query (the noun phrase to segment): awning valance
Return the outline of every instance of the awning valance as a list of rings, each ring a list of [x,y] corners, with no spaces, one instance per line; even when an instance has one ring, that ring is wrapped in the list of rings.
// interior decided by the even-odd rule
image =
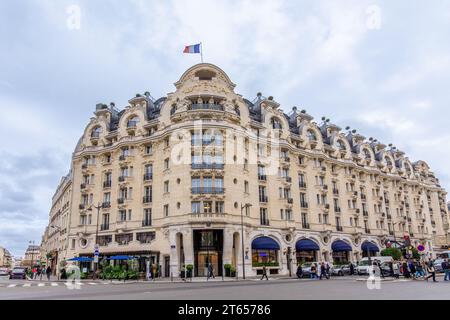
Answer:
[[[320,250],[319,245],[315,242],[313,240],[307,239],[302,239],[296,242],[296,251],[316,251]]]
[[[372,252],[378,252],[380,251],[378,247],[378,246],[371,242],[367,241],[365,241],[362,245],[361,247],[362,251],[367,252],[367,251]]]
[[[335,252],[352,251],[352,249],[351,245],[346,242],[341,240],[336,240],[338,241],[333,242],[332,246],[332,250]]]
[[[279,245],[274,239],[267,237],[261,237],[254,239],[252,243],[252,249],[269,250],[280,250],[280,246]]]

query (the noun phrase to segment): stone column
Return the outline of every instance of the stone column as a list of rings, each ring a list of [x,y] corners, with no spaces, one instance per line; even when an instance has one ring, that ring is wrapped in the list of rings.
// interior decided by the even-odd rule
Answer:
[[[180,248],[178,247],[179,245],[177,242],[177,231],[173,230],[169,232],[170,257],[170,273],[169,277],[171,275],[174,277],[179,277],[179,252]]]
[[[223,265],[232,263],[233,248],[234,232],[232,229],[224,229],[223,240]]]

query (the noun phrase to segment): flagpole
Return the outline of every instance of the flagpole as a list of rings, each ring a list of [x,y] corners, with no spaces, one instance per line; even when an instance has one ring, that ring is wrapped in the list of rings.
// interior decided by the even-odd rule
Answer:
[[[201,63],[204,63],[203,58],[203,46],[201,41],[200,43],[200,47],[201,51],[200,49],[201,53]]]

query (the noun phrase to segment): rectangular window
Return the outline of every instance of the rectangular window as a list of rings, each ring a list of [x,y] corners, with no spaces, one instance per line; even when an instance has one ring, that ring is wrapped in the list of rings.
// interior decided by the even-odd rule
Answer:
[[[164,160],[164,168],[165,170],[169,169],[170,165],[170,159],[168,158]]]
[[[215,212],[219,214],[223,214],[224,212],[224,202],[220,201],[216,201],[215,204]]]
[[[126,210],[119,210],[119,221],[121,222],[125,222],[127,219],[127,215]]]
[[[260,224],[263,225],[269,225],[269,222],[267,210],[266,208],[260,208]]]
[[[169,193],[169,181],[165,181],[164,184],[164,193]]]
[[[195,201],[197,202],[191,202],[191,209],[192,213],[197,214],[201,213],[201,202]]]
[[[151,226],[152,224],[152,209],[150,208],[148,209],[144,209],[144,213],[143,226]]]
[[[169,205],[167,204],[168,205],[164,205],[163,210],[164,216],[167,217],[169,216]]]

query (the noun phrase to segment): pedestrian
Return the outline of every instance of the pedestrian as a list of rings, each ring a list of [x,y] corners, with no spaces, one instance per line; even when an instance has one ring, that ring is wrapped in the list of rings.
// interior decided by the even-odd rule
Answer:
[[[399,279],[400,275],[400,271],[399,264],[397,263],[391,263],[392,265],[392,269],[393,277],[397,279]]]
[[[313,279],[317,278],[317,268],[315,263],[313,263],[310,268],[310,278]]]
[[[301,265],[299,264],[297,268],[296,274],[299,279],[303,278],[303,271]]]
[[[410,274],[407,263],[405,260],[402,265],[403,273],[404,277],[406,278],[410,278]]]
[[[331,268],[329,263],[327,261],[326,264],[326,269],[327,279],[331,278],[330,277],[330,270]]]
[[[262,281],[265,277],[267,281],[268,279],[269,281],[267,274],[267,269],[265,265],[263,265],[262,273],[262,277],[261,279]]]
[[[320,275],[319,280],[322,280],[322,277],[325,276],[325,278],[329,279],[329,278],[326,271],[326,266],[324,262],[322,262],[320,268]]]
[[[210,277],[215,278],[214,271],[214,269],[212,263],[209,263],[208,266],[208,274],[207,279],[208,281]]]
[[[415,280],[416,278],[416,273],[417,271],[414,259],[413,261],[410,261],[409,265],[409,269],[411,273],[413,279]]]
[[[385,279],[383,278],[385,278],[383,269],[382,265],[380,261],[377,261],[377,266],[379,269],[380,274],[381,278]]]
[[[444,276],[444,281],[450,281],[450,265],[448,260],[446,257],[442,263],[442,269],[445,275]]]
[[[47,280],[50,281],[50,277],[51,277],[52,270],[50,266],[48,266],[46,270]]]
[[[353,275],[354,273],[354,266],[352,262],[350,264],[350,275]]]
[[[417,278],[424,277],[424,269],[421,263],[420,262],[416,262],[415,267],[416,271],[416,275],[414,276]]]
[[[427,268],[428,276],[426,277],[425,278],[426,281],[428,281],[428,279],[432,277],[433,278],[433,282],[437,282],[436,277],[435,278],[436,274],[435,269],[432,261],[430,261],[427,266]]]
[[[66,269],[64,268],[62,268],[61,273],[61,280],[66,280],[67,278]]]
[[[151,269],[151,273],[152,281],[156,281],[155,280],[157,273],[157,269],[156,264],[152,264]]]

